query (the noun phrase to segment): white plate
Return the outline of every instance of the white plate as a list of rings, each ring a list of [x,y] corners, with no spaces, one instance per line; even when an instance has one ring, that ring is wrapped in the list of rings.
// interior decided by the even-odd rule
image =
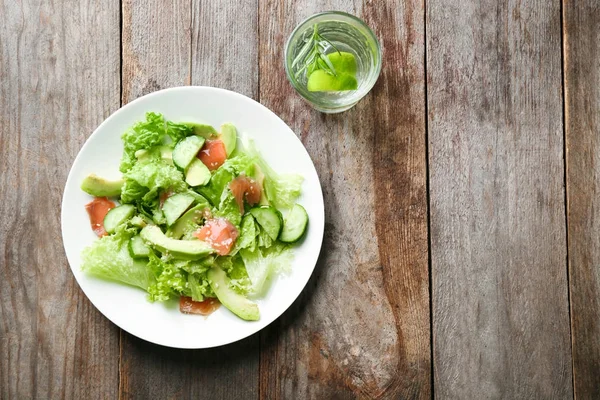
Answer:
[[[85,294],[98,310],[114,323],[131,334],[153,343],[176,348],[207,348],[227,344],[244,338],[260,330],[281,315],[299,295],[309,279],[319,255],[324,232],[324,208],[322,192],[316,170],[305,148],[289,127],[266,107],[238,93],[210,87],[178,87],[149,94],[126,105],[103,122],[89,138],[77,156],[68,177],[63,197],[61,216],[63,242],[68,260],[74,275]],[[273,283],[265,297],[257,300],[261,315],[259,322],[247,322],[240,319],[223,307],[209,317],[181,314],[175,301],[168,303],[149,303],[145,292],[138,289],[88,276],[81,271],[81,251],[96,240],[84,207],[93,198],[79,189],[82,179],[91,172],[114,180],[120,176],[118,169],[122,152],[121,134],[136,121],[143,120],[147,111],[163,113],[168,120],[187,121],[201,120],[217,127],[226,122],[233,122],[240,131],[253,138],[267,162],[279,173],[299,173],[305,178],[302,197],[298,200],[306,209],[309,216],[309,228],[305,239],[295,250],[295,257],[291,273],[280,277]]]

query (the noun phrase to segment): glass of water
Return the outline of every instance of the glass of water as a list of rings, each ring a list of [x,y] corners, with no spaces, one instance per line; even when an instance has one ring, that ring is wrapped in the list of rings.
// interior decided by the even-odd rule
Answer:
[[[325,113],[337,113],[347,110],[353,106],[371,90],[380,74],[382,58],[379,41],[372,31],[362,20],[343,12],[332,11],[316,14],[308,18],[295,28],[287,42],[285,50],[285,68],[288,79],[296,91],[314,108]],[[356,64],[355,78],[356,82],[356,88],[352,90],[326,91],[309,91],[307,86],[311,68],[306,68],[305,63],[297,61],[304,56],[305,44],[310,41],[317,29],[321,38],[320,47],[325,55],[338,52],[345,52],[353,54]],[[327,59],[321,64],[326,68],[326,64],[331,65]]]

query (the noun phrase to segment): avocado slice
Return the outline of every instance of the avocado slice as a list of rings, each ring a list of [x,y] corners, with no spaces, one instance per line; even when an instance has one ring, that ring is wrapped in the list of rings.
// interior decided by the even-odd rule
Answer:
[[[225,307],[242,319],[250,321],[257,321],[260,317],[259,309],[257,304],[249,300],[244,296],[234,291],[229,285],[230,281],[225,272],[221,269],[217,267],[212,267],[208,272],[208,277],[211,287],[219,300]]]
[[[175,258],[192,260],[199,259],[215,252],[214,249],[204,242],[199,240],[178,240],[167,237],[158,226],[146,226],[141,230],[140,235],[144,241],[161,252],[165,252],[170,254]]]
[[[138,161],[143,161],[151,158],[154,152],[159,152],[161,160],[173,166],[172,154],[172,150],[169,146],[165,145],[159,145],[161,146],[156,146],[149,150],[145,149],[142,149],[135,152],[135,156]]]
[[[183,124],[188,126],[192,128],[195,135],[201,136],[207,139],[213,138],[217,136],[217,131],[211,125],[202,123],[194,122],[184,122]]]
[[[226,123],[221,126],[221,132],[220,139],[224,144],[226,151],[227,158],[231,155],[236,148],[237,140],[237,129],[232,123]]]
[[[167,231],[167,236],[174,239],[180,239],[186,232],[192,230],[201,222],[204,217],[204,211],[206,208],[210,208],[210,204],[205,200],[204,202],[200,203],[189,210],[180,217]]]
[[[81,184],[81,189],[87,193],[93,196],[100,197],[112,197],[117,196],[121,194],[121,189],[125,181],[121,179],[114,181],[110,181],[98,176],[94,174],[89,174],[83,181]]]
[[[261,192],[261,197],[259,201],[259,205],[264,206],[268,206],[269,202],[266,196],[266,192],[264,186],[265,176],[258,164],[255,164],[255,169],[254,178],[262,189]]]
[[[211,177],[211,172],[204,164],[200,159],[194,158],[189,166],[185,172],[185,182],[189,185],[193,187],[206,185],[210,181]]]

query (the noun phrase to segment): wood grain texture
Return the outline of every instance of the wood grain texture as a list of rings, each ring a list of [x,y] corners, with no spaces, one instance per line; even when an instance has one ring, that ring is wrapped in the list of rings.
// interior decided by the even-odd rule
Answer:
[[[157,0],[149,3],[124,1],[123,44],[124,86],[123,101],[125,102],[158,89],[189,84],[225,87],[255,97],[258,91],[256,47],[258,39],[257,35],[256,14],[258,7],[255,2],[212,1],[202,0],[167,2]],[[122,337],[121,398],[253,399],[258,397],[259,339],[257,335],[224,347],[200,351],[177,350],[153,345],[123,332]],[[230,45],[237,42],[244,45]]]
[[[438,0],[429,0],[427,4],[427,75],[429,159],[434,361],[434,393],[438,398],[572,398],[571,356],[569,338],[566,258],[561,71],[561,27],[559,2],[537,1],[466,1],[459,4]]]
[[[353,109],[338,115],[324,115],[313,110],[296,95],[286,79],[282,64],[284,44],[292,30],[304,18],[322,9],[318,2],[303,2],[301,8],[293,1],[262,0],[260,4],[260,100],[285,120],[299,136],[313,159],[320,177],[325,199],[326,227],[322,252],[313,276],[301,296],[288,311],[261,334],[261,399],[429,398],[431,394],[428,277],[425,133],[423,5],[420,1],[357,2],[328,1],[324,8],[345,10],[365,19],[382,41],[384,60],[382,75],[372,92]]]
[[[175,0],[171,1],[151,0],[147,1],[135,0],[122,0],[122,102],[126,104],[136,98],[155,91],[169,87],[189,85],[191,81],[191,5],[190,0]]]
[[[600,398],[600,168],[600,3],[591,1],[565,1],[563,6],[564,14],[565,99],[568,226],[571,315],[575,397],[581,399]]]
[[[0,159],[0,307],[0,399],[116,398],[118,383],[118,330],[91,305],[75,281],[66,260],[60,234],[60,208],[62,192],[70,166],[84,141],[98,125],[119,106],[119,1],[85,4],[75,1],[49,3],[30,0],[21,2],[0,2]]]
[[[192,22],[193,26],[192,47],[192,84],[200,86],[215,86],[235,91],[258,100],[258,28],[257,24],[258,0],[232,1],[193,0]]]

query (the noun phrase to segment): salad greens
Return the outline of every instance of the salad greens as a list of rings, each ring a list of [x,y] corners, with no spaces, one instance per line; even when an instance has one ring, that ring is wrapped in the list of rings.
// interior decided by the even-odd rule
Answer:
[[[271,277],[290,268],[293,257],[292,245],[303,236],[308,218],[305,213],[294,213],[307,221],[284,221],[281,213],[300,206],[295,203],[300,194],[303,178],[298,175],[280,175],[263,160],[252,140],[242,143],[232,124],[223,124],[221,136],[209,125],[194,123],[177,123],[166,120],[162,114],[148,112],[145,120],[135,124],[122,135],[124,149],[120,167],[122,180],[110,182],[92,174],[82,182],[82,189],[91,195],[100,197],[115,194],[120,204],[100,217],[103,221],[95,221],[87,205],[94,232],[102,232],[100,238],[82,252],[82,269],[91,275],[144,289],[151,302],[182,298],[189,302],[184,312],[190,312],[189,303],[200,302],[217,297],[221,303],[243,319],[254,320],[259,318],[258,307],[247,297],[264,294]],[[206,174],[208,183],[194,187],[185,182],[206,182],[203,177],[199,180],[189,174]],[[111,234],[97,227],[103,223],[110,225]],[[278,238],[288,226],[285,243]],[[202,134],[202,140],[185,138]],[[202,165],[191,168],[200,159]]]

